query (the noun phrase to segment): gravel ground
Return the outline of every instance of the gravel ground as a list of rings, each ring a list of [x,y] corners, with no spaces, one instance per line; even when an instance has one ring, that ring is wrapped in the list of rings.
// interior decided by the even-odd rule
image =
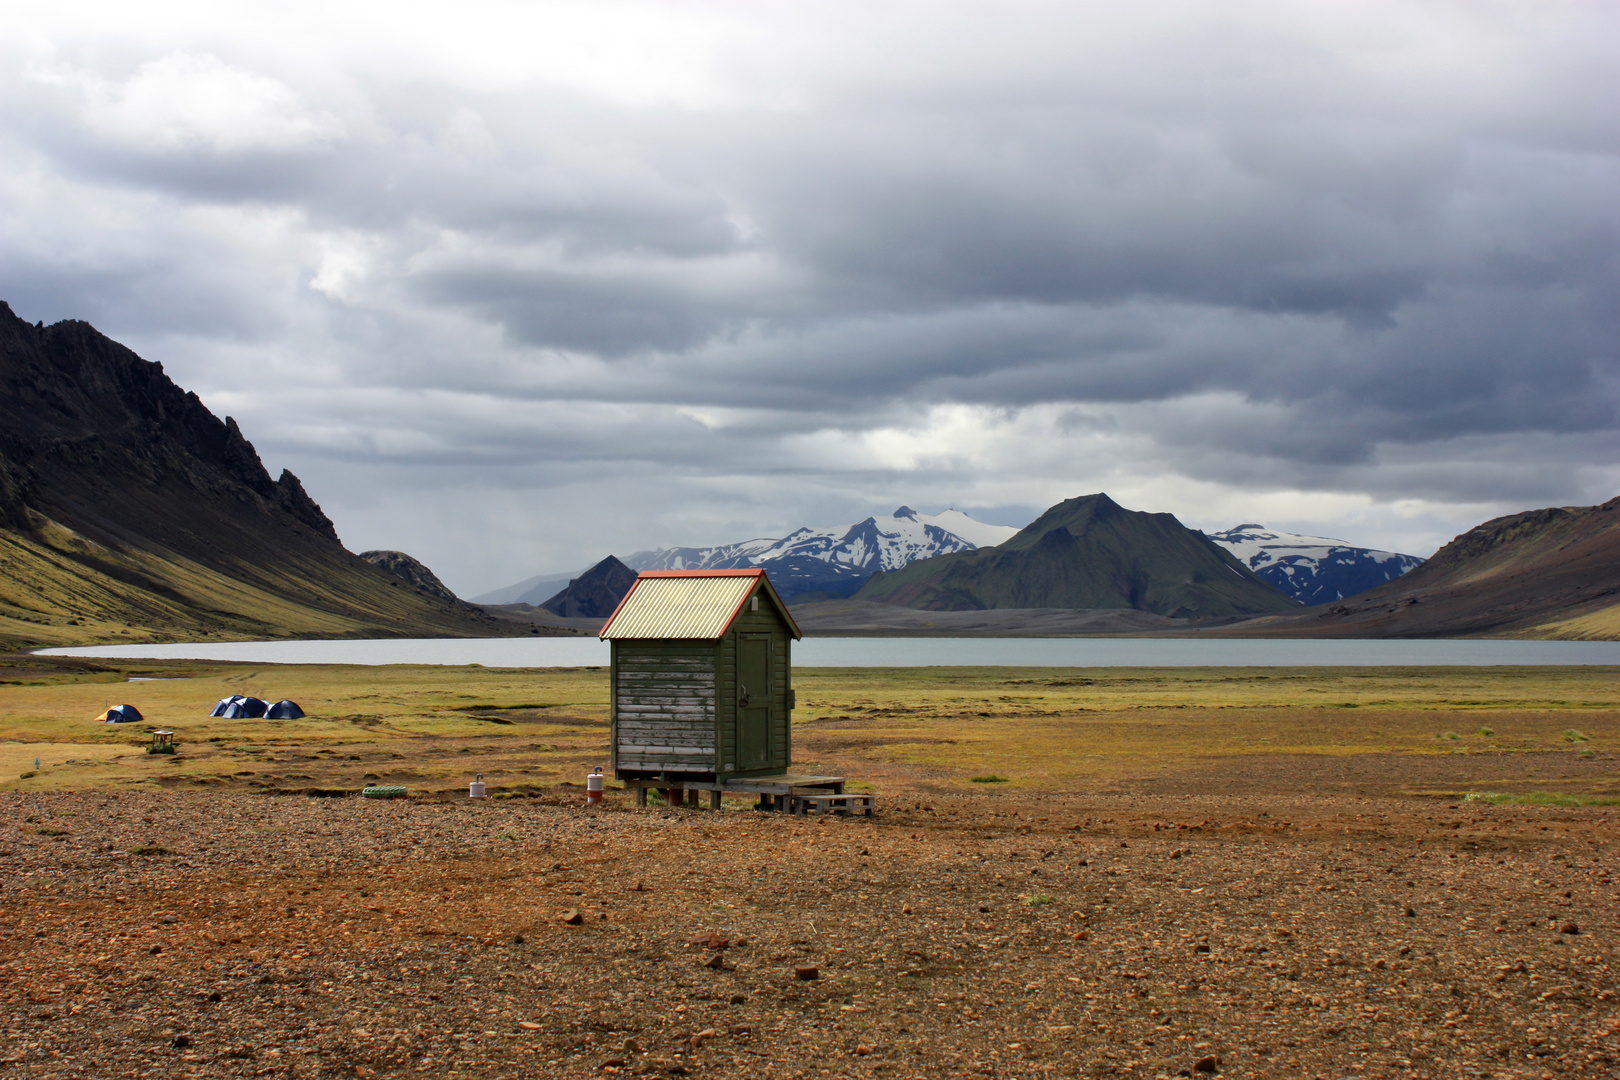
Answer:
[[[1394,799],[1247,797],[945,797],[884,803],[878,819],[792,819],[761,813],[576,808],[536,804],[368,800],[187,793],[0,794],[0,1076],[55,1076],[829,1076],[1620,1077],[1615,810],[1518,808]]]

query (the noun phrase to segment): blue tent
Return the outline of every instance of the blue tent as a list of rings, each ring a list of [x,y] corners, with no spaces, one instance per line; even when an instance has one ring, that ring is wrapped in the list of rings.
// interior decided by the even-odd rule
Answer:
[[[214,717],[233,718],[256,718],[263,717],[269,707],[266,702],[255,697],[240,695],[233,695],[218,702],[210,715]]]
[[[109,708],[102,714],[96,718],[98,722],[111,723],[125,723],[142,721],[144,718],[133,705],[121,704]]]
[[[287,699],[283,699],[269,707],[265,714],[266,719],[288,719],[303,718],[306,714],[297,703]]]

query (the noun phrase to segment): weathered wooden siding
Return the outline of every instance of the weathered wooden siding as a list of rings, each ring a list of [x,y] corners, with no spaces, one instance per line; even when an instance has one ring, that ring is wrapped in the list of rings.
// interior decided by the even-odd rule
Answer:
[[[612,698],[614,770],[715,773],[716,769],[716,650],[714,641],[614,641]]]

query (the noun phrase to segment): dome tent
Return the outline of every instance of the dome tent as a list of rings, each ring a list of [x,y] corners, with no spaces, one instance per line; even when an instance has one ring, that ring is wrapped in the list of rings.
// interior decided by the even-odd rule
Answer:
[[[210,714],[212,717],[233,718],[262,718],[269,707],[266,702],[255,697],[240,695],[233,695],[218,702]]]
[[[290,719],[303,718],[306,714],[298,704],[288,699],[284,699],[268,707],[265,715],[265,719]]]
[[[96,722],[111,723],[125,723],[141,721],[145,719],[133,705],[121,704],[109,708],[103,713],[96,717]]]

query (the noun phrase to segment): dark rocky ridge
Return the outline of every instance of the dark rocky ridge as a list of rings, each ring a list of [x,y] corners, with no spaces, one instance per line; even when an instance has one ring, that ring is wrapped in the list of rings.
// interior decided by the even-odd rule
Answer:
[[[79,320],[46,327],[25,323],[0,301],[0,560],[6,567],[0,596],[0,639],[18,643],[57,643],[122,634],[125,640],[213,635],[267,637],[503,634],[514,630],[467,606],[396,587],[395,578],[344,549],[331,522],[290,471],[273,480],[232,417],[221,420],[152,364]]]
[[[421,592],[449,602],[455,602],[459,599],[432,571],[418,560],[403,552],[392,550],[371,550],[360,553],[360,558],[400,578]]]
[[[592,567],[539,607],[563,618],[606,618],[612,614],[636,580],[637,574],[614,556],[610,555]]]

